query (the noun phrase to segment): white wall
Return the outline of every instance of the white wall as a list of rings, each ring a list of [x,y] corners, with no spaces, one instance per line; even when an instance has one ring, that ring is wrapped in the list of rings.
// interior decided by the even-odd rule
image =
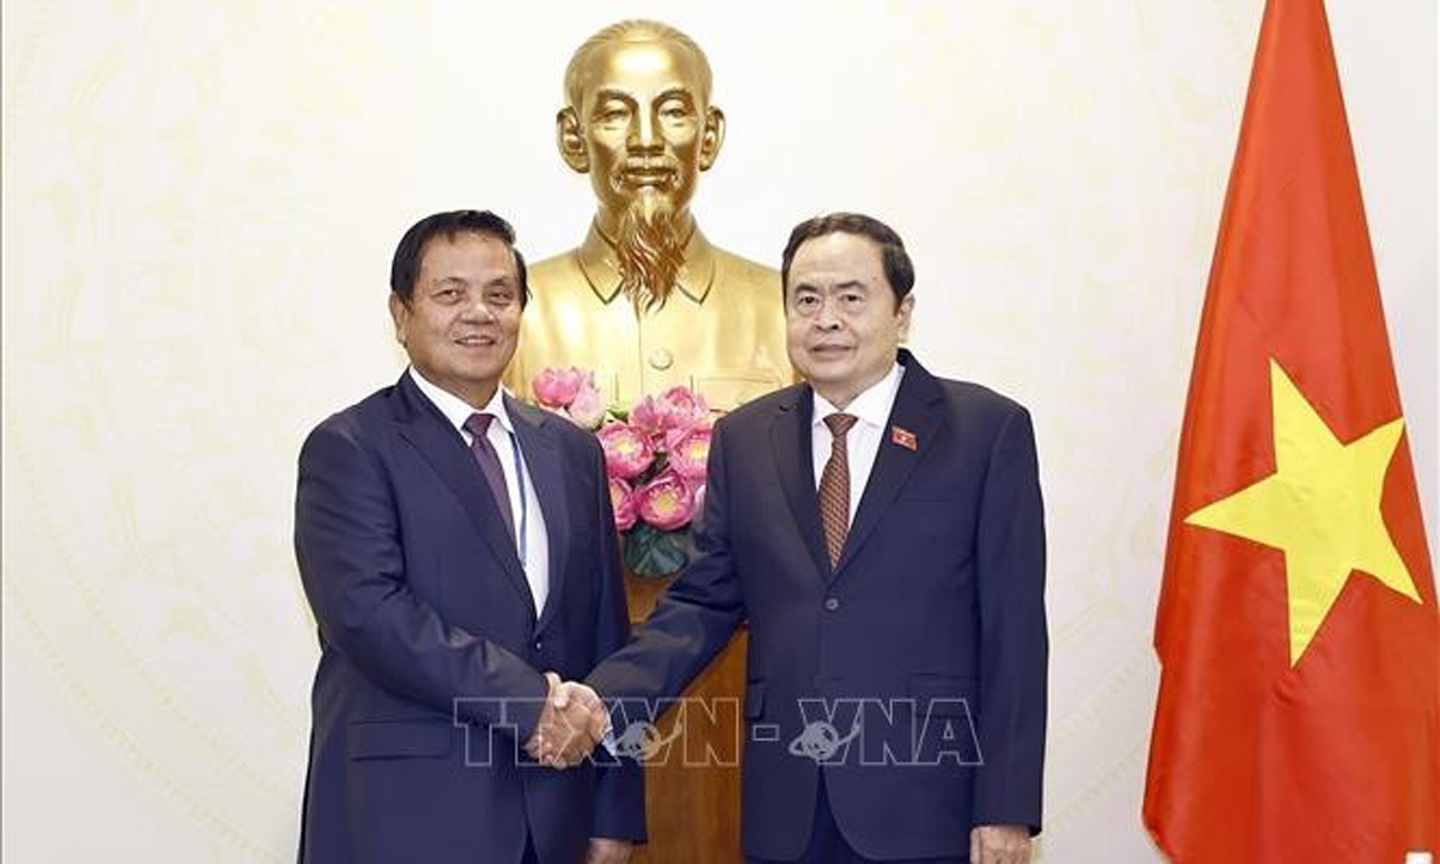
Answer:
[[[1157,861],[1137,817],[1157,670],[1149,644],[1180,418],[1199,310],[1261,13],[1260,0],[1036,2],[670,4],[233,2],[226,4],[63,0],[4,5],[4,834],[6,861],[290,861],[294,854],[315,642],[289,549],[295,452],[304,433],[323,416],[392,380],[401,368],[384,312],[389,257],[401,232],[421,214],[461,206],[491,207],[513,219],[532,258],[575,244],[589,219],[589,186],[560,165],[550,134],[568,52],[593,30],[620,17],[651,14],[689,30],[709,52],[730,136],[696,206],[708,234],[723,246],[772,263],[796,220],[832,208],[868,210],[892,222],[910,242],[919,275],[915,347],[934,370],[991,384],[1029,403],[1038,422],[1051,536],[1052,707],[1044,861]],[[1432,548],[1436,537],[1436,5],[1428,0],[1335,0],[1331,16]]]

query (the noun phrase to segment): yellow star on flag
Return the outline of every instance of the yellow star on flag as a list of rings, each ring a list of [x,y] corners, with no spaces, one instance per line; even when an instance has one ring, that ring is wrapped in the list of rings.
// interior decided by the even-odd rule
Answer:
[[[1362,571],[1415,602],[1422,602],[1413,579],[1389,535],[1380,509],[1386,473],[1403,430],[1403,418],[1396,418],[1348,444],[1342,444],[1276,361],[1270,362],[1275,473],[1186,517],[1185,523],[1242,537],[1284,551],[1287,577],[1291,666],[1298,664],[1353,570]]]

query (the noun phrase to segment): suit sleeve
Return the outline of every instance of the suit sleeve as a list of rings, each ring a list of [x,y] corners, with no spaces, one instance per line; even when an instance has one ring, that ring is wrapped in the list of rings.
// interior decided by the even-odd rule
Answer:
[[[980,671],[977,729],[982,764],[975,773],[973,817],[975,824],[1022,824],[1038,834],[1040,827],[1046,715],[1048,647],[1044,601],[1045,542],[1043,509],[1033,431],[1028,413],[1017,406],[1001,427],[991,449],[977,531],[977,581],[979,597]]]
[[[296,505],[295,546],[303,586],[325,641],[375,684],[440,712],[479,724],[515,724],[519,741],[529,740],[548,689],[542,675],[515,654],[494,643],[446,622],[435,609],[411,592],[404,568],[396,503],[389,479],[378,457],[365,448],[354,432],[331,420],[314,431],[301,449]]]
[[[596,627],[596,657],[603,658],[620,649],[629,637],[629,620],[618,541],[610,498],[603,451],[593,438],[594,461],[599,490],[600,532],[598,556],[600,587]],[[647,839],[645,822],[644,767],[633,759],[597,760],[596,796],[590,836],[626,840],[642,844]]]
[[[596,691],[617,705],[613,713],[617,737],[623,733],[627,720],[648,719],[659,701],[676,698],[725,646],[745,615],[742,590],[732,557],[729,530],[729,493],[724,454],[724,421],[715,426],[707,469],[707,485],[703,513],[691,530],[696,556],[660,599],[649,619],[637,629],[629,644],[600,664],[587,680]]]

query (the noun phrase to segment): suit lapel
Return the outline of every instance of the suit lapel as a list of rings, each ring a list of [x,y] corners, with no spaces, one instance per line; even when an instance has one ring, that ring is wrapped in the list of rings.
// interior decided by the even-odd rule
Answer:
[[[813,411],[813,394],[809,386],[796,387],[796,397],[780,405],[771,427],[771,443],[778,476],[796,523],[796,528],[803,539],[815,564],[817,573],[823,580],[829,581],[831,568],[828,554],[825,549],[814,476],[810,421]]]
[[[506,397],[506,406],[513,423],[523,459],[542,511],[548,540],[548,569],[549,583],[545,606],[540,615],[535,632],[542,631],[554,615],[563,587],[569,531],[568,500],[555,432],[550,424],[563,421]]]
[[[399,384],[403,409],[396,421],[400,435],[412,444],[457,499],[486,543],[492,548],[505,576],[529,610],[533,620],[536,613],[532,594],[515,549],[493,497],[463,440],[441,413],[419,390],[406,371]]]
[[[906,368],[887,425],[881,430],[882,440],[834,574],[839,577],[875,528],[916,466],[933,444],[943,413],[937,407],[943,400],[943,393],[937,381],[906,351],[902,351],[900,363]],[[915,450],[897,443],[894,436],[896,428],[914,435]]]

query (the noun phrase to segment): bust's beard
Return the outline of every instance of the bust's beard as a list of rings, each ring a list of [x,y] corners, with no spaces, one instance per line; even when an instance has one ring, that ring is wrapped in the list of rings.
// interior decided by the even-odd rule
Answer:
[[[676,210],[669,195],[653,188],[642,188],[621,216],[614,241],[620,270],[621,288],[630,299],[638,315],[662,308],[676,284],[679,272],[684,263],[684,227],[676,217]]]

